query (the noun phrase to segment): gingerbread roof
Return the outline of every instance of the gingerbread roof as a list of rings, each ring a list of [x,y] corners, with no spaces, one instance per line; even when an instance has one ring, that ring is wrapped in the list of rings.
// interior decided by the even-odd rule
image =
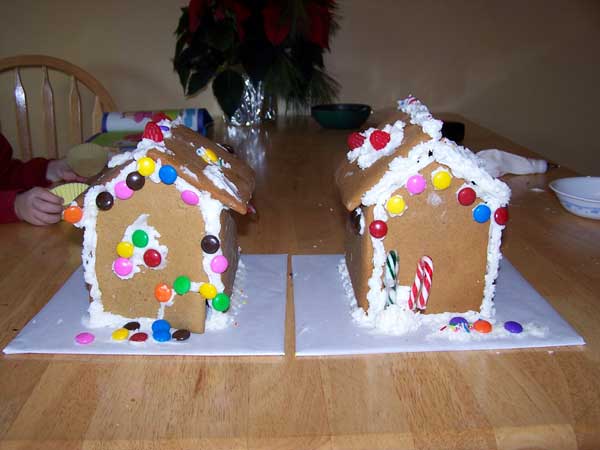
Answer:
[[[134,151],[116,155],[109,163],[109,169],[102,174],[91,186],[104,184],[113,179],[120,173],[123,168],[133,160],[145,156],[161,162],[161,165],[169,165],[176,169],[177,175],[199,190],[209,192],[211,196],[226,206],[241,214],[246,214],[248,202],[251,198],[254,187],[254,172],[245,162],[230,153],[218,144],[186,127],[173,122],[164,120],[158,123],[163,128],[164,141],[159,140],[143,139]]]

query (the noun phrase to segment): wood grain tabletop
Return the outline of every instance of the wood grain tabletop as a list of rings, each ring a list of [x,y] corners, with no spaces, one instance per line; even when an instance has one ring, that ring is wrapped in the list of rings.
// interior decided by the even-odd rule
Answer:
[[[586,346],[520,350],[412,353],[343,357],[295,358],[292,278],[288,280],[285,357],[189,357],[61,355],[0,355],[0,449],[434,449],[600,449],[600,222],[567,214],[547,186],[552,179],[573,175],[568,169],[559,168],[542,175],[504,177],[513,193],[502,252],[529,281],[584,338]],[[320,129],[310,118],[281,120],[254,131],[215,125],[215,139],[232,143],[256,170],[257,185],[254,198],[258,216],[238,218],[241,247],[245,253],[321,254],[342,252],[345,213],[333,183],[334,168],[344,155],[346,132]],[[41,229],[24,224],[0,225],[0,349],[7,345],[67,279],[80,262],[82,232],[65,223]],[[445,115],[466,122],[465,145],[473,149],[498,148],[529,156],[532,152],[458,116]]]

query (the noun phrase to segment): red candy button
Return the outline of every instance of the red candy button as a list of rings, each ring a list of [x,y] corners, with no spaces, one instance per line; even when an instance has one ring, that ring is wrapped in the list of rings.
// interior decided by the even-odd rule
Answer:
[[[372,236],[376,238],[383,238],[387,233],[388,229],[387,225],[384,221],[378,220],[374,220],[369,226],[369,231]]]
[[[473,189],[469,187],[465,187],[458,192],[458,201],[461,205],[466,206],[473,204],[476,198],[476,194],[474,190]]]
[[[157,250],[153,249],[149,249],[144,253],[143,257],[145,264],[149,267],[156,267],[160,264],[162,259],[161,255]]]
[[[501,225],[505,225],[507,222],[509,217],[508,210],[506,207],[501,207],[497,209],[496,210],[494,214],[494,218],[497,224]]]
[[[383,149],[389,142],[391,138],[390,134],[384,131],[380,130],[376,130],[371,133],[369,139],[371,144],[376,151]]]
[[[353,150],[357,148],[362,146],[366,138],[357,132],[353,132],[348,136],[347,143],[350,149]]]
[[[128,339],[131,341],[138,342],[142,342],[146,341],[148,337],[147,333],[141,332],[139,332],[134,334]]]

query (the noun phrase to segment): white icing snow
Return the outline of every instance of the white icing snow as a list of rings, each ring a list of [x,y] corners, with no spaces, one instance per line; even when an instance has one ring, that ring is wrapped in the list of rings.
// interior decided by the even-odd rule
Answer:
[[[223,190],[235,198],[239,200],[238,191],[236,186],[230,181],[229,181],[225,175],[219,167],[214,165],[207,165],[203,170],[204,175],[219,189]]]
[[[347,157],[350,162],[356,161],[359,167],[364,170],[372,165],[376,161],[385,156],[392,154],[402,143],[404,136],[404,122],[399,120],[392,124],[386,125],[382,130],[390,134],[390,140],[383,149],[377,150],[372,146],[369,139],[371,135],[378,128],[371,128],[361,133],[365,138],[363,145],[348,152]]]

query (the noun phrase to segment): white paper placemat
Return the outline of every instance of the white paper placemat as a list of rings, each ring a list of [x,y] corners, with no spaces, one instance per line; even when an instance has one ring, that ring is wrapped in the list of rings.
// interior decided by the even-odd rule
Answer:
[[[301,255],[292,257],[296,334],[296,356],[365,354],[407,352],[496,349],[577,345],[584,345],[584,340],[518,272],[507,259],[502,259],[495,298],[497,327],[509,320],[523,323],[535,323],[548,331],[542,336],[504,333],[501,337],[472,332],[472,338],[462,341],[446,337],[437,329],[428,329],[423,326],[413,333],[400,336],[383,335],[357,325],[352,319],[350,305],[343,288],[337,266],[343,255]]]
[[[232,326],[218,331],[207,331],[203,334],[194,334],[186,341],[155,342],[148,330],[141,329],[149,334],[148,340],[140,344],[127,341],[116,342],[111,339],[112,328],[86,328],[81,321],[87,316],[88,294],[83,278],[83,268],[78,268],[42,310],[30,321],[4,350],[6,354],[19,353],[123,354],[170,355],[284,355],[284,345],[287,263],[287,255],[242,255],[241,259],[247,271],[239,288],[243,294],[238,298],[234,295],[231,303],[239,302]],[[77,333],[88,331],[95,335],[95,341],[87,345],[78,344],[73,340]]]

